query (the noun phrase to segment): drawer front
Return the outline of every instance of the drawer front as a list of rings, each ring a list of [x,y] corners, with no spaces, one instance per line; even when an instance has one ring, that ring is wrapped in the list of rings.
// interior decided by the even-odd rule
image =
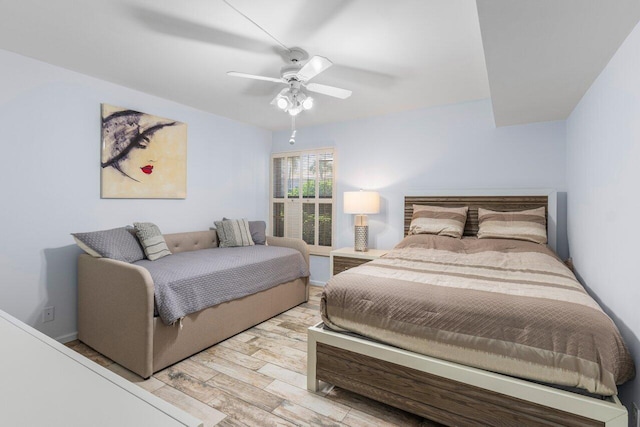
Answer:
[[[333,256],[333,273],[334,275],[347,270],[354,267],[361,265],[372,260],[347,257],[337,256]]]

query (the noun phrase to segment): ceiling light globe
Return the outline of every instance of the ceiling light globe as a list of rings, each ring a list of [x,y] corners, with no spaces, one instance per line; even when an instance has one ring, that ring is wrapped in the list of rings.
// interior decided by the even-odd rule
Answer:
[[[294,108],[290,108],[288,111],[288,113],[292,116],[296,116],[301,112],[301,108],[300,107],[296,107]]]
[[[302,103],[302,107],[306,110],[308,110],[312,108],[313,106],[313,98],[311,97],[307,97]]]
[[[288,105],[288,101],[284,98],[279,98],[277,101],[277,105],[279,109],[285,110],[286,109]]]

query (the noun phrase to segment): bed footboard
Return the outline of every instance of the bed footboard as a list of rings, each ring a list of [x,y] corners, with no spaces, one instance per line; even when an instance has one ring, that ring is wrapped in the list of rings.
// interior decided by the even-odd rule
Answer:
[[[308,389],[316,392],[320,380],[447,425],[485,426],[490,425],[549,425],[627,427],[627,409],[616,399],[602,400],[564,391],[518,379],[432,358],[378,343],[326,330],[320,324],[308,329]]]

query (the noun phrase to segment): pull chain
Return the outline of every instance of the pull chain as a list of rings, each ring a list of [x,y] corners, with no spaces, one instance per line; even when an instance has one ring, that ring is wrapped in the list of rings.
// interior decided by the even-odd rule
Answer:
[[[292,122],[292,127],[291,125],[292,133],[289,142],[291,145],[295,144],[295,140],[296,132],[297,132],[295,126],[295,116],[291,116]]]

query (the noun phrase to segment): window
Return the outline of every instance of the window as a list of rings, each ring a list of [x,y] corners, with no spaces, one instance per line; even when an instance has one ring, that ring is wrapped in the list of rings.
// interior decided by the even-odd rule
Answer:
[[[272,155],[271,176],[271,204],[272,232],[273,236],[298,238],[303,239],[309,246],[311,254],[322,255],[328,255],[332,247],[333,237],[334,162],[334,156],[332,148],[305,151],[281,153]]]

